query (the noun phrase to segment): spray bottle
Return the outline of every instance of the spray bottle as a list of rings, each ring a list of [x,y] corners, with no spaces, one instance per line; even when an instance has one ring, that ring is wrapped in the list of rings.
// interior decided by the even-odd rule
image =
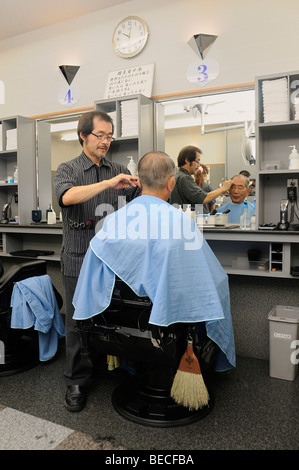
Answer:
[[[244,206],[243,212],[240,218],[240,229],[243,230],[250,230],[251,223],[250,218],[248,212],[248,204],[246,200],[245,199],[243,204]]]
[[[293,148],[289,156],[289,169],[299,169],[299,155],[298,153],[295,145],[293,145],[288,147]]]
[[[132,156],[130,156],[126,157],[130,159],[130,160],[127,166],[127,169],[130,171],[131,175],[136,175],[137,169],[137,167],[134,161]]]

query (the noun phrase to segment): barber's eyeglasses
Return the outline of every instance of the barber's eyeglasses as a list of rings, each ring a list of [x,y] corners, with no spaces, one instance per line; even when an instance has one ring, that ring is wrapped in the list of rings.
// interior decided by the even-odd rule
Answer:
[[[91,133],[92,135],[98,138],[101,142],[105,140],[105,139],[109,142],[115,141],[115,138],[109,135],[103,134],[105,133],[96,134],[92,132]]]

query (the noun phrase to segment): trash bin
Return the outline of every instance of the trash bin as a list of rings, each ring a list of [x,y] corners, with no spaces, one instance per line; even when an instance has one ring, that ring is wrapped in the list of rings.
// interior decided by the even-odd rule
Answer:
[[[271,377],[292,381],[295,379],[298,368],[296,357],[294,341],[299,339],[299,308],[293,307],[276,305],[270,312],[268,316],[269,324],[270,368],[269,366],[269,373]]]

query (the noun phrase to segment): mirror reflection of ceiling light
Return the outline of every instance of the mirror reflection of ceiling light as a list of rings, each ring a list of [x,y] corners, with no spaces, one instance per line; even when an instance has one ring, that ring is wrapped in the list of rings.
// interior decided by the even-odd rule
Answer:
[[[63,141],[71,141],[78,140],[78,136],[77,132],[68,132],[70,133],[62,134],[61,139]]]
[[[78,121],[73,121],[69,122],[64,122],[51,124],[51,133],[54,132],[61,132],[69,130],[73,130],[77,129]]]
[[[240,123],[244,125],[244,121],[251,121],[255,119],[255,94],[254,90],[240,91],[190,97],[174,100],[170,100],[162,102],[164,110],[165,122],[165,130],[171,129],[197,126],[201,126],[201,117],[204,116],[204,125],[222,125]],[[205,104],[205,110],[201,114],[199,108],[203,108]]]

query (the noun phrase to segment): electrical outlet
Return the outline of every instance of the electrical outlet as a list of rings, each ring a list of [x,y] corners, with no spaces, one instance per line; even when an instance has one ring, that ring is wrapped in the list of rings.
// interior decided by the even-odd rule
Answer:
[[[296,202],[297,198],[297,192],[298,188],[295,186],[288,186],[287,189],[287,196],[289,201],[292,202]]]
[[[287,179],[287,187],[297,187],[298,189],[298,179]]]
[[[297,201],[298,185],[298,179],[287,179],[287,196],[289,201],[291,202],[295,202]]]

